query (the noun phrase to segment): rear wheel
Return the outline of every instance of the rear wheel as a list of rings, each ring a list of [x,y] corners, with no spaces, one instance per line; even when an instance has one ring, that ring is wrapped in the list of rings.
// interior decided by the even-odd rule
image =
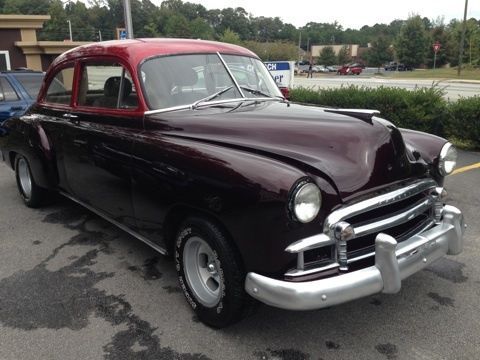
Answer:
[[[239,256],[222,231],[213,222],[199,217],[191,217],[183,223],[176,239],[175,254],[176,266],[180,284],[187,300],[194,310],[200,321],[214,328],[222,328],[238,321],[246,314],[246,309],[251,309],[254,301],[244,290],[245,273],[241,264]]]
[[[15,169],[17,186],[20,194],[24,202],[28,207],[35,208],[42,206],[45,202],[47,194],[47,190],[40,187],[35,183],[28,160],[24,157],[18,154],[15,160]]]

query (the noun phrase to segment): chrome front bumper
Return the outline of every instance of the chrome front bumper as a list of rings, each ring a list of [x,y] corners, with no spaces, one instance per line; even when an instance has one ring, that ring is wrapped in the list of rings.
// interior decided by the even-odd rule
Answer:
[[[400,289],[402,280],[424,268],[445,255],[456,255],[462,251],[464,230],[465,226],[461,211],[452,206],[446,205],[443,210],[443,221],[430,229],[398,244],[394,238],[382,233],[377,235],[375,245],[375,265],[364,269],[324,279],[305,282],[290,282],[273,279],[251,272],[246,275],[245,290],[254,298],[269,305],[290,310],[310,310],[328,307],[381,292],[386,293],[397,293]]]

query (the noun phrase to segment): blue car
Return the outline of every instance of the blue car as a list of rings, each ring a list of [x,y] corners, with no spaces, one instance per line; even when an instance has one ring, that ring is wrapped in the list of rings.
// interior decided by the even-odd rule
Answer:
[[[0,124],[8,118],[14,116],[21,116],[35,101],[43,80],[44,74],[43,72],[28,70],[16,70],[12,71],[4,71],[0,72]]]

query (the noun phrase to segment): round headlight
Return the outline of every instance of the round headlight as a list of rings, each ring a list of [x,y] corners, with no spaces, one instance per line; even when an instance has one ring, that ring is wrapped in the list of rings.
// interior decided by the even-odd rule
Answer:
[[[313,220],[317,215],[321,207],[321,193],[318,187],[313,183],[305,183],[297,188],[293,198],[293,209],[295,216],[297,220],[303,223],[307,223]]]
[[[449,175],[455,169],[457,160],[457,152],[454,146],[450,143],[446,143],[442,148],[439,157],[439,166],[438,164],[440,174],[443,176]]]

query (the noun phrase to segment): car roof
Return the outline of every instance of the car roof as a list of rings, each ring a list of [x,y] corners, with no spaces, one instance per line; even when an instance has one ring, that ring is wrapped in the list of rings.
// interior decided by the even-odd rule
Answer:
[[[217,52],[238,55],[243,55],[258,58],[253,52],[242,47],[236,45],[210,41],[190,39],[160,38],[117,40],[93,43],[77,47],[70,50],[57,57],[53,62],[52,67],[64,61],[93,56],[104,56],[113,55],[123,59],[135,67],[145,59],[156,56],[180,54],[205,53],[215,53]]]

